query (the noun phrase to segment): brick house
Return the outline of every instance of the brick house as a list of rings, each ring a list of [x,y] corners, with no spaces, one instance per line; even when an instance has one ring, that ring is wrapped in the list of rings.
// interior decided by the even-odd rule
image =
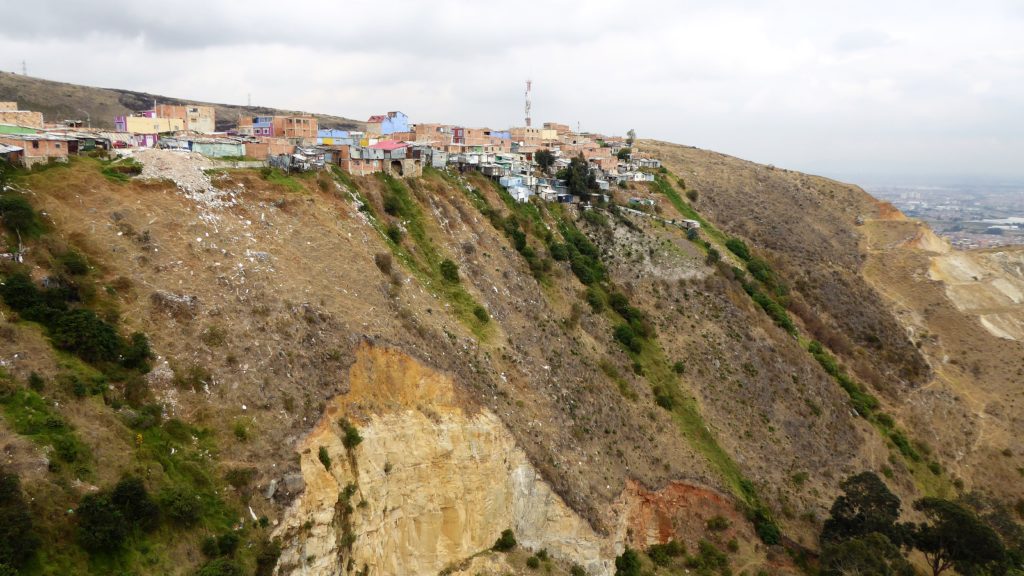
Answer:
[[[17,102],[0,102],[0,124],[9,124],[34,128],[44,128],[44,122],[42,113],[38,112],[18,110]]]

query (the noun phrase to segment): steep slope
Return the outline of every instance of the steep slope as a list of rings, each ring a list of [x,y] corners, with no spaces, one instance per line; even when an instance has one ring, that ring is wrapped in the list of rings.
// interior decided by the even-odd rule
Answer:
[[[146,179],[119,179],[105,161],[88,158],[15,177],[15,191],[45,217],[45,231],[30,240],[25,264],[2,263],[5,282],[24,272],[42,291],[67,286],[68,307],[93,309],[123,333],[145,332],[156,355],[146,377],[71,353],[44,318],[10,300],[0,354],[7,368],[1,436],[9,467],[23,477],[44,534],[63,548],[44,552],[31,573],[123,571],[187,574],[204,562],[202,536],[236,533],[244,540],[235,561],[282,574],[423,574],[524,561],[522,556],[481,555],[507,527],[530,550],[546,549],[559,571],[577,563],[593,574],[610,574],[617,553],[675,539],[694,551],[703,538],[726,550],[733,570],[793,572],[779,542],[797,554],[815,546],[820,525],[845,476],[867,469],[884,472],[902,499],[951,491],[952,477],[927,465],[950,466],[967,483],[974,473],[943,445],[922,457],[923,441],[948,414],[919,409],[944,371],[929,368],[935,356],[914,332],[882,274],[897,271],[873,243],[876,224],[890,212],[853,187],[686,148],[648,142],[671,169],[654,182],[614,191],[618,199],[649,197],[663,218],[703,217],[699,238],[649,215],[611,209],[585,211],[553,204],[518,204],[482,175],[429,170],[419,179],[353,178],[339,172],[304,175],[213,168],[204,160],[161,150],[138,154]],[[205,506],[197,522],[137,534],[104,564],[84,549],[66,512],[128,473],[159,495],[183,487],[200,493]],[[68,422],[55,433],[21,425],[25,405]],[[69,435],[82,444],[78,465],[53,467]],[[732,254],[725,245],[732,235],[746,238],[761,261]],[[966,454],[992,454],[996,433],[957,447]],[[851,377],[808,341],[813,337],[850,367]],[[864,390],[878,394],[880,405],[865,411]],[[164,516],[175,514],[174,499],[160,496]],[[85,255],[86,267],[74,265],[73,251]],[[1004,438],[1016,428],[991,428]]]
[[[876,201],[857,187],[687,147],[651,142],[644,146],[655,153],[699,195],[694,205],[731,233],[750,239],[784,274],[792,288],[790,307],[811,334],[828,345],[907,427],[919,454],[944,466],[959,486],[993,492],[1009,503],[1020,499],[1020,433],[1020,342],[1014,340],[1021,323],[1019,250],[955,252],[922,223],[909,220],[889,204]],[[925,491],[938,490],[924,477],[916,483]]]
[[[126,90],[90,87],[47,80],[0,71],[0,101],[14,101],[19,103],[19,109],[42,112],[47,122],[60,122],[67,119],[90,120],[92,126],[113,129],[114,118],[153,108],[154,102],[166,104],[183,104],[187,103],[211,106],[215,108],[217,129],[223,131],[235,127],[239,116],[288,114],[297,112],[259,106],[246,106],[201,102]],[[362,122],[336,116],[316,114],[320,126],[324,128],[360,129]]]

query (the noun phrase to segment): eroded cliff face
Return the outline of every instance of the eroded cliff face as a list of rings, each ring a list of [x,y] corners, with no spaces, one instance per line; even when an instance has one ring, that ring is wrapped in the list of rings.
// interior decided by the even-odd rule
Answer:
[[[491,547],[502,531],[511,527],[520,545],[530,549],[546,548],[552,557],[583,566],[592,575],[612,574],[614,558],[627,542],[635,547],[687,536],[685,525],[700,526],[715,514],[737,515],[729,499],[700,488],[675,483],[655,493],[631,483],[608,513],[612,534],[597,534],[585,520],[567,506],[536,471],[498,417],[486,409],[471,411],[460,407],[450,378],[427,368],[399,351],[361,344],[349,373],[349,391],[334,399],[321,420],[298,448],[306,488],[275,532],[285,543],[277,573],[332,575],[368,570],[368,574],[432,574]],[[341,418],[357,424],[362,440],[358,445],[346,449]],[[738,516],[735,530],[748,530]]]
[[[535,471],[497,416],[485,409],[471,413],[457,406],[450,377],[431,371],[400,352],[364,345],[357,351],[357,359],[350,371],[350,390],[328,407],[322,420],[299,447],[306,489],[277,532],[286,542],[279,566],[279,574],[341,574],[369,568],[369,574],[434,574],[449,565],[490,547],[504,529],[511,528],[522,545],[532,548],[546,547],[552,556],[580,563],[592,574],[608,574],[615,550],[609,541],[598,536],[585,521],[568,508]],[[362,441],[352,449],[346,449],[339,420],[346,417],[358,425]],[[320,459],[321,446],[331,458],[330,470]]]

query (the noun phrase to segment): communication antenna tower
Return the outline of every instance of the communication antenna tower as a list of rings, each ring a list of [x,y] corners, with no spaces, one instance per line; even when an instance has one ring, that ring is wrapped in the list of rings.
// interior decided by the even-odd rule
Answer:
[[[22,62],[22,72],[23,76],[27,76],[27,67],[26,62],[24,59]]]
[[[525,117],[526,127],[531,127],[531,92],[532,82],[529,78],[526,82],[525,101]]]

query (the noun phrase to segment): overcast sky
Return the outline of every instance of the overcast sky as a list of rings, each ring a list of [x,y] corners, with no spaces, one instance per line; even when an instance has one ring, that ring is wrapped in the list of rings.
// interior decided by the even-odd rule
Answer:
[[[329,113],[363,120],[371,114],[400,109],[415,122],[441,122],[498,128],[523,124],[524,80],[533,78],[533,122],[559,121],[591,131],[621,134],[633,127],[639,136],[698,146],[761,162],[862,182],[946,182],[956,178],[1024,182],[1024,0],[927,1],[889,0],[573,1],[460,2],[452,0],[333,2],[193,2],[0,0],[0,70],[20,72],[23,58],[31,76],[97,86],[124,88],[190,99],[244,104],[250,93],[253,104]]]

